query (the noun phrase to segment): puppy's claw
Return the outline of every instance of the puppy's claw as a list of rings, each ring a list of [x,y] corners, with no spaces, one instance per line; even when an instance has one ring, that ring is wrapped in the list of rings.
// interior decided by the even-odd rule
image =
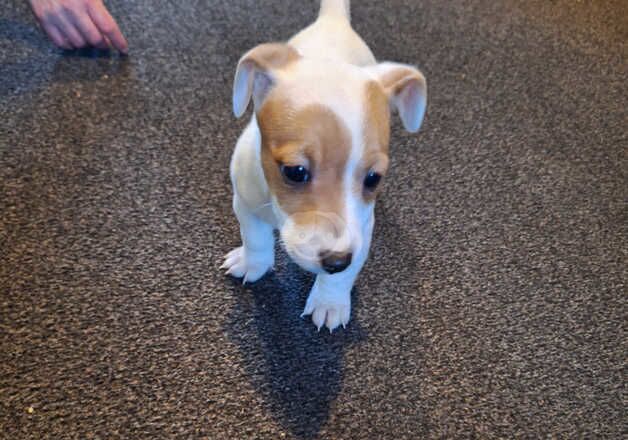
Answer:
[[[313,313],[314,307],[310,304],[306,304],[306,306],[304,310],[301,315],[302,318]]]

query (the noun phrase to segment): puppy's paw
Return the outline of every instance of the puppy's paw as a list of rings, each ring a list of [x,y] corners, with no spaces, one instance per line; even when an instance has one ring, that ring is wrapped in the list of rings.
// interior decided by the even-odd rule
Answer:
[[[237,278],[243,278],[243,283],[250,282],[254,282],[258,280],[267,272],[272,268],[274,258],[272,253],[253,253],[247,252],[242,245],[230,252],[225,256],[225,260],[220,269],[227,269],[226,273]]]
[[[308,298],[303,312],[301,316],[312,315],[312,321],[319,330],[324,324],[331,332],[340,325],[345,327],[349,321],[351,308],[350,301],[350,296],[342,294],[338,295],[323,295],[318,293],[316,287],[314,287]]]

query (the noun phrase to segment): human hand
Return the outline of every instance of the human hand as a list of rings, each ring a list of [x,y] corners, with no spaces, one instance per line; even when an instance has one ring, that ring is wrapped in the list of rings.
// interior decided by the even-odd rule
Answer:
[[[106,8],[101,0],[29,0],[33,13],[50,39],[59,47],[68,50],[90,46],[102,49],[107,49],[111,46],[126,54],[128,50],[128,44],[115,21]]]

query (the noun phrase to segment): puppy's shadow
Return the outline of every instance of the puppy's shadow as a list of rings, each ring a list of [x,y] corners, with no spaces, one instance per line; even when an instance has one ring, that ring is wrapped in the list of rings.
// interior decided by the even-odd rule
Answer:
[[[251,383],[262,396],[268,409],[283,428],[299,439],[315,439],[329,417],[331,404],[341,391],[343,379],[343,352],[348,345],[364,340],[365,336],[358,326],[358,317],[353,314],[352,319],[346,329],[336,329],[332,335],[325,327],[318,332],[309,317],[299,318],[314,278],[287,260],[286,254],[278,253],[277,269],[254,284],[242,286],[240,280],[233,280],[237,306],[231,311],[227,332],[241,350]],[[352,312],[359,307],[355,290],[352,294]]]

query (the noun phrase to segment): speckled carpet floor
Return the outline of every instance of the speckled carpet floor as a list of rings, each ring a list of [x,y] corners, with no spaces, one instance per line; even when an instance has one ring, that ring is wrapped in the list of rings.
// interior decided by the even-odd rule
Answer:
[[[315,17],[316,1],[109,1],[131,45],[129,58],[58,52],[39,32],[24,1],[0,0],[0,436],[4,439],[118,439],[196,438],[223,439],[621,438],[626,435],[627,312],[628,158],[628,5],[621,1],[354,1],[353,23],[379,58],[419,64],[428,80],[430,98],[426,120],[419,135],[405,135],[395,123],[391,175],[379,200],[372,255],[354,290],[353,318],[348,328],[330,336],[299,317],[312,279],[279,252],[277,271],[254,285],[242,286],[219,271],[221,256],[240,241],[231,206],[227,162],[244,120],[236,121],[230,111],[231,82],[238,56],[258,43],[287,38]]]

